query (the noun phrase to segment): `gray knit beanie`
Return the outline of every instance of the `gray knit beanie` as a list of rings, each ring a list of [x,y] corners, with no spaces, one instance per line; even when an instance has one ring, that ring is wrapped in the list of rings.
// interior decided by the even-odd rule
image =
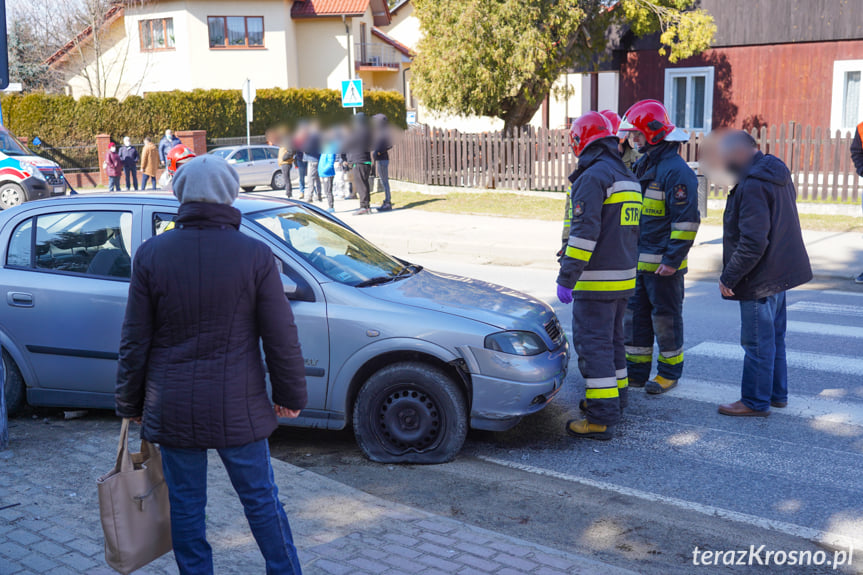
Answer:
[[[237,199],[240,184],[238,175],[235,169],[224,159],[213,155],[205,155],[196,157],[181,165],[174,176],[171,183],[174,194],[181,204],[192,202],[200,202],[231,205]]]

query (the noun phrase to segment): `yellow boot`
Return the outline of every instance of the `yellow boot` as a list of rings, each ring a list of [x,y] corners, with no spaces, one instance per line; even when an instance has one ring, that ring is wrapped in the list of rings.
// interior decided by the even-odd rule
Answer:
[[[566,425],[566,430],[568,434],[574,437],[587,438],[601,440],[607,440],[612,439],[613,435],[611,427],[604,425],[590,423],[585,419],[580,420],[569,420]]]
[[[661,376],[657,376],[655,379],[648,382],[645,387],[645,391],[650,394],[662,394],[672,389],[677,386],[678,380],[673,380],[667,379]]]

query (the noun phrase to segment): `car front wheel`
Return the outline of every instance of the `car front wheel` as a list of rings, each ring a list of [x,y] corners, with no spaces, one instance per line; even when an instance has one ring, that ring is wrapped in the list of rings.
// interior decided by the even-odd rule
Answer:
[[[354,405],[353,426],[358,445],[369,459],[383,463],[403,463],[436,464],[451,461],[462,448],[468,429],[467,405],[462,388],[449,376],[438,368],[419,362],[401,362],[386,367],[373,374],[361,388]]]
[[[10,182],[8,182],[0,186],[0,209],[8,209],[26,202],[26,193],[20,185]]]

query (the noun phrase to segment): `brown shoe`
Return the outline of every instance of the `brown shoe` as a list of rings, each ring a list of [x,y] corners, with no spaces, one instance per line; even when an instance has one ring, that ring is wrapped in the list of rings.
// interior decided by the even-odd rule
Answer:
[[[770,415],[770,410],[760,411],[753,410],[747,406],[741,401],[737,401],[730,404],[724,404],[719,406],[718,411],[721,414],[730,416],[757,417],[766,417]]]
[[[788,404],[786,403],[788,402],[771,401],[771,406],[777,408],[786,408]]]

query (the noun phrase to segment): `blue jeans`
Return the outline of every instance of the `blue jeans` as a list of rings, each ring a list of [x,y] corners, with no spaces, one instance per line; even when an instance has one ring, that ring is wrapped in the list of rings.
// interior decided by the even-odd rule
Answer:
[[[385,199],[384,203],[388,204],[391,203],[391,193],[388,172],[389,160],[377,160],[376,165],[377,174],[385,193]]]
[[[299,197],[301,198],[305,197],[305,181],[308,167],[305,161],[300,160],[295,163],[298,171],[299,187]]]
[[[254,537],[266,562],[266,574],[271,575],[301,575],[301,569],[286,513],[278,498],[278,489],[274,482],[268,443],[266,439],[237,447],[219,449],[218,452],[244,508],[245,514]],[[172,539],[175,558],[181,575],[213,575],[212,549],[206,539],[205,512],[206,503],[207,449],[184,449],[161,446],[164,474],[170,493]]]
[[[145,173],[142,176],[142,185],[141,189],[146,190],[148,182],[152,182],[152,189],[155,190],[157,185],[157,181],[156,177],[152,177]]]
[[[786,328],[786,300],[785,291],[774,295],[756,300],[740,301],[741,317],[741,344],[745,351],[741,392],[742,402],[751,409],[758,411],[769,410],[771,402],[786,402],[788,394],[785,338]]]

